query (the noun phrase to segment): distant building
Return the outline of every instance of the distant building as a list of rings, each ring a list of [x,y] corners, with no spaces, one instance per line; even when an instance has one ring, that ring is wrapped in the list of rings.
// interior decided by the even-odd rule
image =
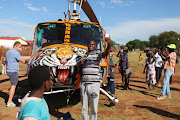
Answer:
[[[26,43],[27,41],[29,45],[32,46],[33,46],[34,42],[33,40],[27,40]]]
[[[29,45],[29,43],[23,39],[19,37],[0,37],[0,46],[3,46],[7,48],[12,48],[14,43],[17,41],[19,41],[21,44],[27,46],[25,45]]]
[[[0,37],[0,55],[1,57],[2,50],[1,46],[6,47],[4,48],[9,48],[9,49],[13,48],[13,44],[17,41],[19,41],[20,42],[22,46],[21,45],[22,50],[20,52],[21,55],[26,56],[30,56],[32,53],[33,45],[33,41],[27,41],[19,37]]]

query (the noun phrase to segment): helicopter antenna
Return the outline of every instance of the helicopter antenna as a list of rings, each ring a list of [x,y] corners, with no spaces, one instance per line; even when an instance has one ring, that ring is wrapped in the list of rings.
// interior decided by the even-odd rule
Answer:
[[[68,15],[70,21],[70,13],[71,15],[70,9],[69,0],[67,0],[68,2]]]
[[[79,14],[79,20],[80,18],[80,13],[82,5],[83,0],[79,0],[82,1],[80,3]]]
[[[81,3],[82,5],[81,1],[83,0],[73,0],[69,2],[73,3],[74,9],[73,8],[73,13],[70,13],[71,18],[69,19],[74,20],[78,20],[80,17],[80,13],[81,12],[77,13],[76,8],[76,4],[80,4]],[[79,11],[80,11],[80,10],[79,9]]]

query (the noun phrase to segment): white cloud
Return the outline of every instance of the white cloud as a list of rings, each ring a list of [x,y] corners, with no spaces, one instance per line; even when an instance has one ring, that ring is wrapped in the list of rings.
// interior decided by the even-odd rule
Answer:
[[[43,11],[46,12],[47,12],[47,8],[46,7],[42,7]]]
[[[20,38],[24,37],[26,41],[27,40],[32,40],[33,39],[34,29],[35,28],[23,28],[19,30],[17,30],[17,29],[5,26],[1,26],[0,24],[0,36],[5,36],[18,37],[22,37]]]
[[[105,8],[106,4],[105,1],[99,1],[97,2],[100,6],[101,5],[102,8]]]
[[[107,6],[107,8],[116,8],[113,6]]]
[[[33,11],[39,11],[41,9],[33,7],[32,8],[32,4],[30,3],[24,3],[25,6],[29,9]]]
[[[0,6],[0,9],[4,7]]]
[[[14,26],[27,27],[34,27],[34,25],[28,24],[23,22],[19,22],[7,19],[0,19],[0,24],[6,24]]]
[[[118,5],[119,6],[129,6],[134,4],[135,2],[133,0],[129,1],[125,0],[127,1],[123,0],[111,0],[111,3],[114,4]]]
[[[178,18],[164,18],[151,20],[147,20],[131,21],[124,22],[116,24],[115,26],[109,27],[108,26],[104,27],[108,34],[109,33],[111,36],[111,38],[117,42],[122,43],[126,43],[131,40],[137,39],[144,40],[148,40],[151,35],[157,35],[162,32],[167,31],[172,31],[179,32],[180,34],[180,17]]]
[[[14,21],[7,19],[0,19],[0,36],[11,36],[24,37],[30,40],[31,39],[33,39],[33,35],[35,27],[35,25],[33,25],[21,22]]]
[[[122,0],[111,0],[111,3],[120,4],[124,3],[123,2]]]

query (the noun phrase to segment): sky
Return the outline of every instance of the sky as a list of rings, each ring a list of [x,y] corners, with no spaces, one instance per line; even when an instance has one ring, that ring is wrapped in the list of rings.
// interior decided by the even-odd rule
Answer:
[[[165,31],[174,31],[180,34],[180,0],[88,0],[88,1],[97,17],[99,21],[107,33],[110,34],[112,40],[118,43],[122,44],[126,44],[129,40],[139,39],[144,41],[148,41],[151,35],[157,35]],[[0,0],[0,36],[20,37],[26,40],[33,40],[34,34],[34,30],[37,24],[42,22],[55,21],[59,19],[64,19],[64,12],[67,12],[68,4],[67,0]],[[87,17],[81,9],[81,21],[89,21]],[[72,3],[70,8],[73,8]],[[77,7],[79,11],[79,7],[77,6]]]

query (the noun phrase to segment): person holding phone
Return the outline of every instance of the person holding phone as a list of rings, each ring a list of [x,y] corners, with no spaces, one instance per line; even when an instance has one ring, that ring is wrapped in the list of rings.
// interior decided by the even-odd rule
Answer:
[[[109,54],[111,45],[110,46],[111,40],[109,36],[108,38],[106,34],[105,42],[107,42],[107,47],[105,51],[104,52],[96,51],[96,44],[94,40],[90,40],[88,44],[88,51],[84,58],[82,58],[79,65],[82,67],[82,78],[80,87],[81,93],[82,111],[82,116],[83,120],[88,120],[89,118],[89,109],[88,111],[89,101],[91,104],[91,114],[90,119],[93,120],[97,120],[97,115],[99,98],[100,88],[100,84],[102,80],[102,76],[100,72],[100,62],[101,58],[104,58]]]

